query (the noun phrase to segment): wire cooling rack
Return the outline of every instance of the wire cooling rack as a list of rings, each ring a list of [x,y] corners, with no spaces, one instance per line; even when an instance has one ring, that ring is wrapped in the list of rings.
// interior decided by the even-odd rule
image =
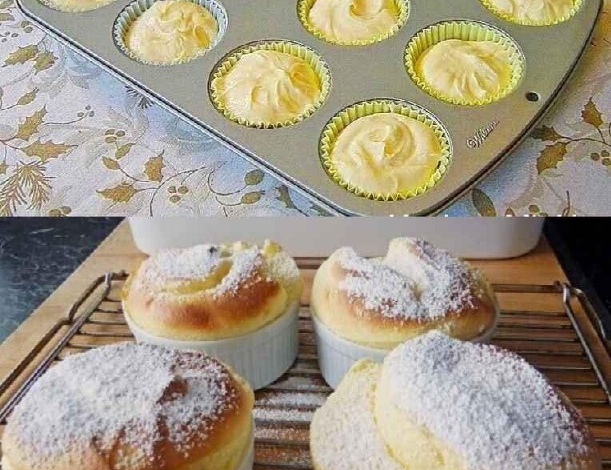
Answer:
[[[609,343],[592,307],[582,292],[568,285],[558,283],[554,285],[497,284],[493,286],[501,305],[500,323],[492,342],[519,353],[540,370],[580,408],[600,446],[605,470],[611,470],[611,367]],[[308,440],[309,424],[313,413],[332,391],[324,381],[318,368],[315,341],[308,305],[302,305],[299,324],[300,345],[298,358],[289,371],[275,383],[257,392],[255,410],[256,470],[311,470]],[[127,275],[122,272],[108,274],[95,280],[68,311],[66,317],[55,325],[0,385],[0,444],[7,416],[36,380],[51,366],[69,355],[120,341],[133,341],[133,337],[125,323],[121,309],[120,292]]]

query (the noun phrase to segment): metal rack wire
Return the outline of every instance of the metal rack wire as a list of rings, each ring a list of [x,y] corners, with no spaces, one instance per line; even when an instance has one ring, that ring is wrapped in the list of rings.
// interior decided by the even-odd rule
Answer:
[[[559,283],[554,285],[520,285],[498,284],[494,286],[500,300],[502,311],[499,327],[493,339],[494,343],[519,353],[540,370],[581,409],[600,446],[604,469],[611,470],[611,363],[607,340],[598,325],[596,315],[584,294],[573,287]],[[307,304],[303,305],[300,314],[300,346],[298,359],[289,371],[275,383],[256,394],[255,416],[256,426],[256,470],[311,470],[308,439],[309,422],[313,413],[331,391],[324,381],[318,368],[315,342]],[[132,341],[133,337],[126,325],[122,313],[119,293],[127,275],[122,272],[108,274],[95,280],[70,309],[65,317],[54,326],[0,385],[0,443],[7,416],[36,380],[51,366],[69,355],[119,341]],[[555,309],[541,309],[539,300],[545,297],[554,301]],[[300,267],[312,267],[307,260],[301,262]],[[511,302],[504,302],[504,294],[512,297]]]

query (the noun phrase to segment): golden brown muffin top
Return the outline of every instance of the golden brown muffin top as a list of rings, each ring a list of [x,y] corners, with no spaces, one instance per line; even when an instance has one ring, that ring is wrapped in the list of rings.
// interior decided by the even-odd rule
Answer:
[[[179,468],[193,459],[201,458],[213,452],[239,424],[250,422],[253,398],[251,388],[218,360],[199,352],[185,352],[148,345],[123,343],[96,349],[69,357],[51,369],[39,379],[9,417],[4,439],[4,458],[17,469],[123,470],[168,470]]]

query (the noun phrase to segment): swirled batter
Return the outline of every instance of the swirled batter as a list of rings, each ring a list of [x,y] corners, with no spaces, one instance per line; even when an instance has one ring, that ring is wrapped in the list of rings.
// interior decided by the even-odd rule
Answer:
[[[140,59],[146,62],[165,64],[188,60],[194,58],[209,47],[218,32],[218,24],[210,12],[202,6],[187,0],[162,0],[156,2],[139,17],[134,22],[129,29],[125,42],[128,48]]]
[[[569,16],[574,8],[574,0],[488,0],[488,2],[501,12],[510,16],[516,20],[522,22],[530,22],[540,24],[550,24],[563,18]]]
[[[322,88],[319,76],[305,60],[291,54],[272,50],[259,50],[242,56],[226,74],[215,80],[213,87],[227,109],[235,116],[245,120],[249,123],[270,125],[281,124],[299,117],[315,106],[321,95]]]
[[[508,50],[502,45],[493,41],[466,41],[455,39],[450,39],[438,43],[424,51],[417,60],[415,66],[416,73],[432,89],[445,97],[461,101],[473,102],[487,99],[499,93],[509,85],[512,75],[511,59]]]
[[[362,117],[349,124],[339,135],[330,156],[338,172],[345,181],[365,192],[385,195],[413,190],[427,183],[432,176],[441,158],[442,150],[440,142],[433,130],[427,125],[412,118],[396,113],[379,113]]]
[[[100,8],[113,2],[115,0],[48,0],[42,3],[46,3],[51,7],[61,11],[74,12],[78,12],[94,10]]]
[[[393,0],[316,0],[308,15],[309,22],[314,27],[325,37],[331,41],[338,42],[351,42],[363,40],[369,40],[389,32],[397,25],[399,14],[396,4]]]

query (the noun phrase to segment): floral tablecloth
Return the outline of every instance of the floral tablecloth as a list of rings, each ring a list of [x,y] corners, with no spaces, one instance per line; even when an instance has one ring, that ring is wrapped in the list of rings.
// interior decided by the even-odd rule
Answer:
[[[157,216],[182,215],[322,215],[324,211],[271,176],[263,173],[211,139],[164,111],[26,21],[12,0],[0,0],[0,216],[23,215],[128,215]],[[449,215],[611,215],[611,0],[606,0],[605,11],[594,38],[575,76],[543,123],[498,169],[476,188],[444,212]]]

